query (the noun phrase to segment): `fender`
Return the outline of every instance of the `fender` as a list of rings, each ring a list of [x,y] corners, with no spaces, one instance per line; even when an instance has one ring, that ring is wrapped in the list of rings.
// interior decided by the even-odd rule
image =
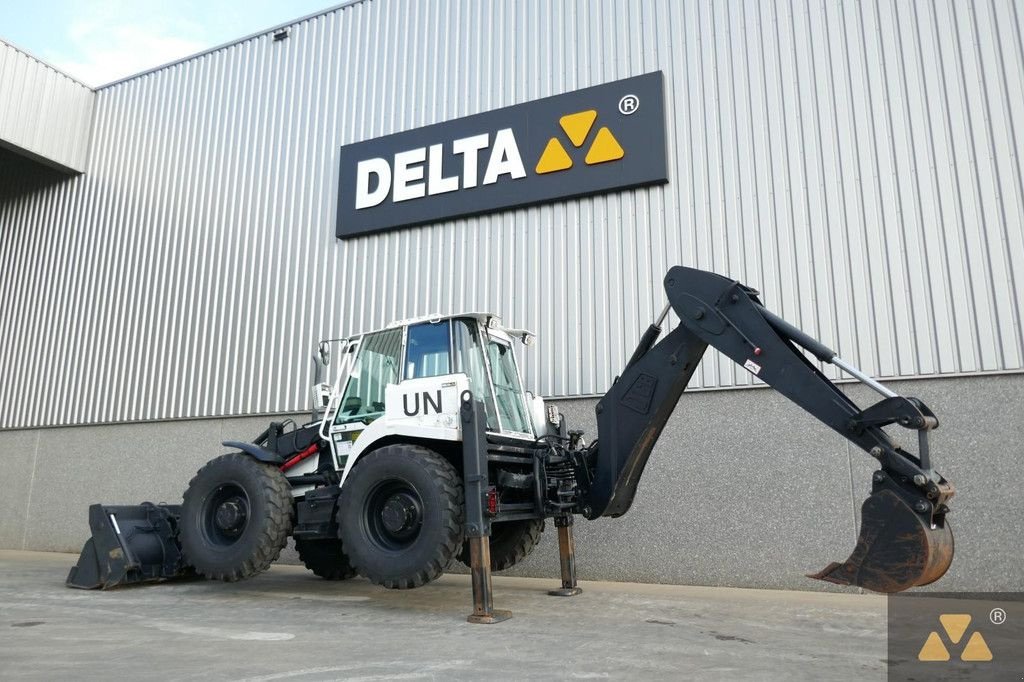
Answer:
[[[396,424],[383,419],[379,419],[372,423],[359,435],[348,456],[342,474],[342,485],[346,479],[352,468],[361,457],[373,448],[377,442],[389,436],[399,435],[424,441],[439,441],[456,442],[461,440],[461,431],[457,428],[452,428],[412,425],[399,425],[396,429]]]
[[[222,445],[226,447],[236,448],[249,455],[261,462],[280,466],[284,461],[279,455],[256,444],[236,441],[222,441]]]

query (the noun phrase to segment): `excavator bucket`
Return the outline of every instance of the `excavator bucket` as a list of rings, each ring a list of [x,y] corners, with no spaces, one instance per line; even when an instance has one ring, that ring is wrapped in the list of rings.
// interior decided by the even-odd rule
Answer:
[[[842,564],[834,562],[820,572],[809,577],[842,585],[852,585],[883,593],[893,593],[934,582],[945,574],[951,563],[954,552],[954,542],[951,529],[943,514],[932,516],[930,504],[927,513],[919,513],[900,495],[890,489],[881,489],[871,494],[862,506],[860,534],[852,555]]]
[[[92,536],[84,545],[77,565],[71,569],[66,582],[66,586],[84,589],[106,589],[122,585],[195,576],[194,570],[184,561],[178,539],[178,524],[180,516],[180,505],[156,505],[147,502],[136,506],[107,506],[96,504],[89,507],[89,519]]]

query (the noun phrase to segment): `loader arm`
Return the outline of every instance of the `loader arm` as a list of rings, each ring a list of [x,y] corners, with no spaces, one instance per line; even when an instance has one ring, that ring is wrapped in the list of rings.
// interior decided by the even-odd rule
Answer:
[[[954,488],[931,468],[927,433],[939,423],[922,401],[896,395],[836,356],[834,352],[764,308],[756,290],[717,274],[679,266],[669,270],[664,280],[669,304],[659,320],[646,331],[625,369],[597,405],[598,439],[591,455],[591,482],[584,496],[583,514],[589,518],[623,515],[631,505],[646,462],[707,347],[712,346],[877,459],[881,468],[874,473],[872,493],[862,508],[862,526],[856,550],[846,563],[834,564],[812,577],[842,584],[853,584],[888,593],[932,582],[944,574],[952,559],[953,540],[945,517]],[[809,361],[800,348],[860,379],[886,397],[863,411]],[[917,456],[898,447],[882,428],[890,423],[918,431]],[[669,306],[681,320],[678,326],[655,344]]]

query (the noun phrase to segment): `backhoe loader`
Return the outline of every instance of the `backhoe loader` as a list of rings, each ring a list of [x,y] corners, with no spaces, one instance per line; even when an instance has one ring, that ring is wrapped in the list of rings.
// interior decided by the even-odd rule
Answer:
[[[496,314],[470,313],[403,320],[380,330],[322,342],[318,349],[313,419],[303,426],[275,422],[250,442],[224,441],[235,452],[210,460],[190,482],[181,505],[91,506],[92,534],[66,584],[92,589],[196,574],[231,582],[267,570],[292,535],[301,560],[316,575],[335,581],[359,575],[388,588],[414,589],[436,578],[457,558],[472,568],[475,622],[498,622],[508,614],[493,609],[490,572],[511,567],[531,552],[550,518],[558,531],[562,586],[552,594],[578,595],[572,529],[575,518],[619,517],[629,511],[650,454],[708,346],[714,347],[877,460],[856,546],[848,560],[832,564],[809,577],[889,594],[930,583],[945,575],[953,556],[953,539],[947,516],[954,489],[932,466],[928,437],[939,421],[920,399],[897,395],[794,326],[764,308],[757,290],[713,273],[677,265],[663,279],[668,303],[642,336],[628,363],[596,406],[598,437],[588,444],[550,404],[522,389],[514,346],[534,340],[530,331],[503,326]],[[820,371],[811,358],[833,365],[881,394],[881,401],[862,410]],[[918,433],[916,455],[900,447],[885,430],[892,424]],[[320,382],[323,369],[337,367],[334,384]],[[662,328],[671,310],[680,323],[666,333]]]

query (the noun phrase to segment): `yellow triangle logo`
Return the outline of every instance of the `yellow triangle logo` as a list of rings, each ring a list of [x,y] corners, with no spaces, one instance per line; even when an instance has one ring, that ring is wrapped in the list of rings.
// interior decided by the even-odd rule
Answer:
[[[975,631],[969,639],[960,657],[962,661],[991,661],[993,657],[992,653],[980,632]]]
[[[937,632],[932,631],[918,654],[918,661],[948,661],[950,657]]]
[[[602,127],[598,132],[585,158],[586,165],[592,165],[620,159],[624,157],[624,151],[610,131],[607,127]]]
[[[967,614],[943,614],[938,617],[952,643],[957,644],[961,639],[971,621],[971,615]]]
[[[565,149],[559,141],[555,138],[551,138],[548,143],[535,168],[536,174],[544,174],[564,170],[572,167],[573,163]]]
[[[585,140],[597,116],[597,110],[589,110],[563,116],[560,119],[560,125],[575,147],[580,147]]]

